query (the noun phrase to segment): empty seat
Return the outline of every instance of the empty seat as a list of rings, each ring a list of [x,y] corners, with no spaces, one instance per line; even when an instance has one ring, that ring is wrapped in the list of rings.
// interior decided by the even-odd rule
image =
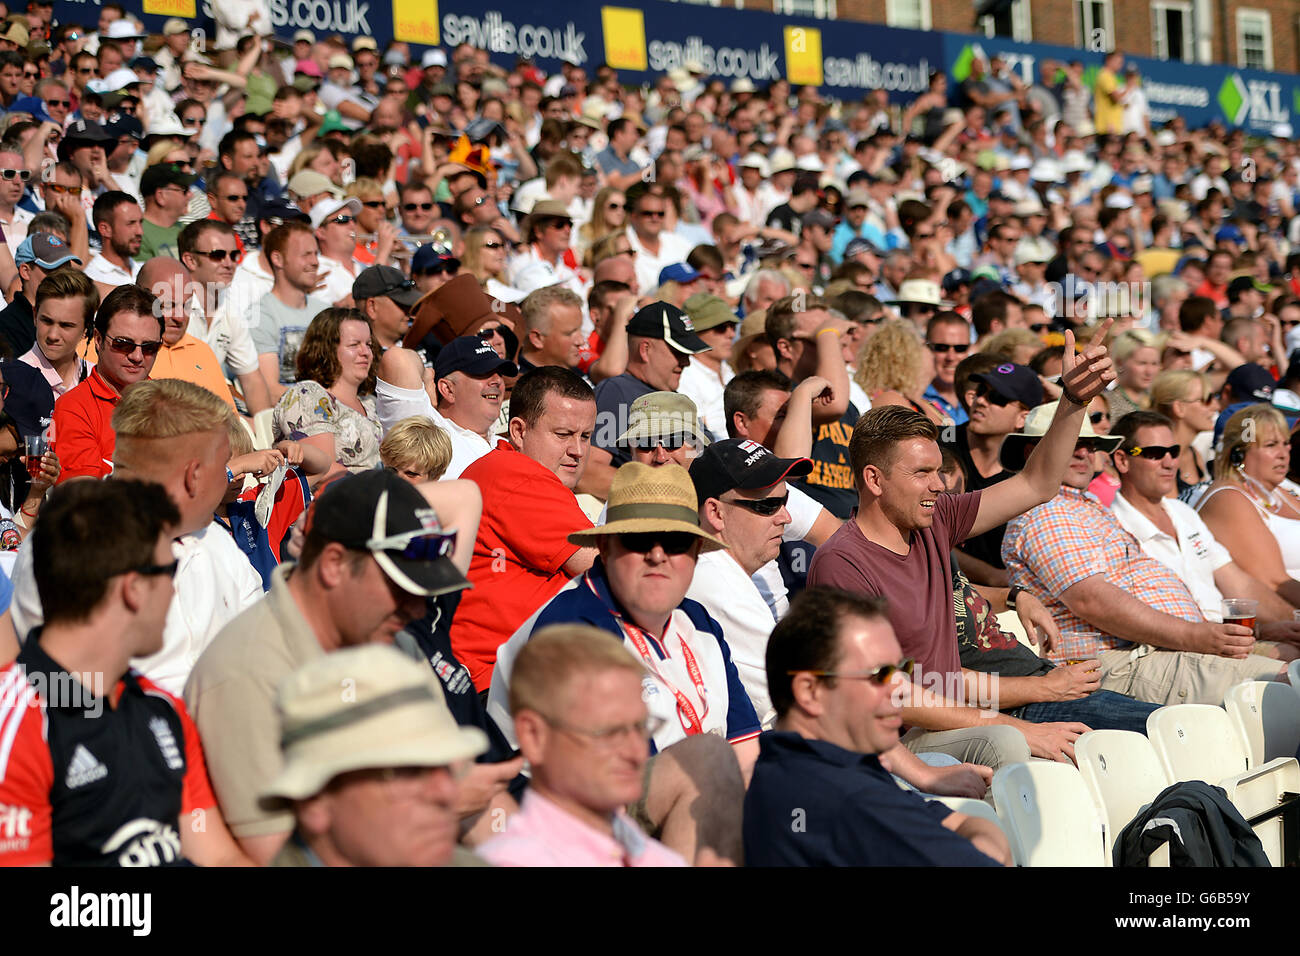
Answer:
[[[1249,767],[1258,767],[1278,757],[1295,757],[1300,744],[1300,697],[1288,686],[1277,682],[1263,681],[1248,681],[1231,687],[1225,697],[1225,707],[1244,744]]]
[[[1108,856],[1108,844],[1105,819],[1078,770],[1072,764],[1036,761],[1003,766],[994,776],[992,788],[998,812],[1008,836],[1016,864],[1024,866],[1106,866]]]
[[[1149,739],[1137,732],[1117,730],[1095,730],[1082,735],[1075,743],[1075,757],[1082,777],[1094,799],[1105,814],[1108,834],[1107,863],[1113,863],[1113,849],[1124,829],[1170,782]],[[1168,847],[1162,847],[1148,860],[1151,866],[1168,866]]]

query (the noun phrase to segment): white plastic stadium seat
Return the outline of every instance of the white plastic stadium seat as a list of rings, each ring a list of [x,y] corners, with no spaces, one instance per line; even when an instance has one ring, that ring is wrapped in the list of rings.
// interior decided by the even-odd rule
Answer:
[[[272,419],[274,408],[259,411],[253,415],[253,428],[255,448],[263,450],[273,448],[274,438]]]
[[[1244,744],[1248,766],[1254,768],[1280,757],[1294,757],[1300,745],[1300,697],[1290,688],[1277,682],[1265,681],[1247,681],[1231,687],[1225,697],[1225,707]]]
[[[1041,654],[1041,649],[1031,639],[1027,633],[1016,611],[1010,609],[1001,613],[996,616],[997,626],[1002,630],[1015,636],[1019,642],[1029,648],[1036,654]]]
[[[1244,744],[1226,711],[1213,705],[1186,704],[1162,707],[1149,715],[1147,725],[1148,735],[1167,775],[1174,781],[1201,780],[1224,788],[1228,798],[1246,819],[1275,808],[1284,792],[1300,792],[1300,766],[1294,758],[1276,758],[1248,770]],[[1273,865],[1282,865],[1282,821],[1275,817],[1256,826],[1255,831]]]
[[[1071,764],[1042,761],[1005,765],[994,774],[992,789],[999,815],[1008,834],[1016,864],[1026,866],[1105,866],[1107,862],[1107,837],[1105,819],[1077,769]]]
[[[1291,662],[1288,666],[1288,676],[1292,689],[1300,696],[1300,658]]]
[[[1011,838],[1005,823],[998,815],[990,804],[984,801],[971,798],[943,796],[930,798],[930,800],[942,803],[952,811],[962,813],[975,818],[991,821],[999,827],[1010,844]]]
[[[1075,756],[1081,775],[1097,803],[1105,812],[1108,833],[1107,864],[1113,866],[1113,850],[1125,827],[1170,784],[1151,743],[1144,735],[1132,731],[1112,730],[1096,730],[1083,734],[1074,744]],[[1149,866],[1168,867],[1168,846],[1161,846],[1149,859]]]

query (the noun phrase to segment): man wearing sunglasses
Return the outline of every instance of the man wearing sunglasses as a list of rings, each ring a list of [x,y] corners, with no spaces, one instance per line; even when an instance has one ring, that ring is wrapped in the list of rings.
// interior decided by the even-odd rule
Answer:
[[[626,194],[628,221],[627,235],[635,256],[634,264],[640,289],[649,290],[657,287],[660,273],[666,266],[685,261],[691,250],[690,243],[664,228],[668,201],[657,184],[642,182],[629,187]]]
[[[15,149],[0,149],[0,224],[12,255],[27,233],[27,225],[35,214],[19,206],[31,177],[21,152]]]
[[[275,710],[276,687],[297,668],[341,648],[391,641],[408,623],[425,615],[426,598],[465,588],[475,511],[455,489],[428,484],[416,487],[387,469],[359,473],[334,482],[317,498],[309,513],[299,561],[276,568],[270,590],[217,635],[194,666],[184,693],[203,741],[212,783],[234,834],[250,857],[263,864],[276,854],[293,827],[293,814],[284,808],[268,809],[257,798],[282,768],[279,719]]]
[[[46,623],[28,636],[16,662],[0,673],[0,721],[8,730],[0,765],[0,800],[12,822],[0,851],[3,865],[74,865],[156,866],[185,860],[200,865],[248,865],[224,823],[205,770],[197,732],[182,702],[130,665],[160,648],[172,604],[177,566],[171,543],[179,511],[159,484],[136,480],[80,483],[57,490],[41,512],[41,534],[33,538],[35,581],[45,611]],[[111,693],[114,706],[102,707]],[[189,825],[202,817],[203,828]]]
[[[933,356],[935,375],[922,397],[934,402],[956,425],[961,425],[968,421],[968,414],[956,393],[955,382],[955,370],[972,348],[970,326],[962,316],[954,311],[941,311],[931,318],[926,326],[926,344]]]
[[[732,659],[721,627],[700,604],[686,597],[700,554],[726,547],[701,527],[696,493],[688,472],[676,464],[654,469],[632,461],[618,470],[611,488],[606,524],[569,534],[570,544],[597,551],[599,558],[588,571],[569,582],[499,647],[488,699],[488,713],[513,745],[518,739],[508,710],[514,660],[533,635],[552,624],[586,624],[603,630],[646,667],[641,690],[651,717],[661,720],[651,740],[652,751],[660,756],[650,771],[647,792],[632,817],[649,823],[650,836],[664,835],[672,849],[692,860],[700,843],[713,846],[723,856],[738,860],[739,815],[742,781],[758,752],[759,722]],[[677,746],[689,755],[703,751],[713,756],[712,766],[701,766],[695,783],[701,798],[679,807],[664,799],[662,789],[671,782],[673,760],[663,761]],[[665,825],[670,811],[681,826]]]
[[[1085,491],[1093,476],[1092,453],[1098,450],[1114,452],[1125,440],[1121,435],[1097,436],[1086,419],[1059,492],[1053,499],[1008,523],[1003,553],[1012,586],[1031,590],[1052,613],[1062,637],[1048,651],[1053,660],[1094,659],[1101,663],[1101,688],[1158,704],[1202,703],[1219,705],[1230,686],[1245,680],[1271,680],[1286,672],[1278,660],[1251,651],[1257,646],[1251,629],[1206,618],[1188,585],[1164,564],[1147,556],[1117,522],[1115,515]],[[1022,435],[1004,445],[1008,458],[1021,458],[1040,439],[1053,406],[1047,405],[1030,415]],[[1173,462],[1163,456],[1158,465],[1173,468]]]
[[[1122,487],[1111,506],[1116,521],[1138,541],[1144,553],[1172,570],[1187,587],[1207,621],[1221,618],[1224,597],[1247,598],[1257,600],[1261,640],[1295,643],[1300,639],[1300,623],[1293,621],[1293,607],[1268,586],[1237,565],[1194,509],[1171,495],[1175,490],[1178,458],[1181,448],[1175,443],[1171,420],[1156,412],[1136,411],[1123,416],[1111,429],[1124,440],[1112,454]]]
[[[767,680],[777,718],[776,730],[760,737],[760,753],[744,803],[744,850],[748,866],[983,866],[1012,864],[1007,840],[996,824],[957,812],[899,787],[890,771],[898,773],[899,734],[905,718],[900,696],[911,668],[895,636],[884,601],[877,597],[859,597],[828,589],[810,588],[793,601],[790,614],[773,629],[766,653]]]
[[[353,306],[352,287],[359,273],[366,267],[355,258],[356,238],[356,219],[362,208],[357,198],[337,199],[330,198],[317,203],[311,210],[311,221],[319,246],[319,277],[324,285],[312,294],[333,305],[348,307]]]
[[[102,478],[112,472],[115,436],[110,419],[126,387],[148,378],[162,343],[163,319],[154,310],[155,296],[132,284],[118,287],[106,296],[96,313],[94,341],[98,363],[87,379],[60,397],[55,406],[53,419],[63,470],[60,481],[82,476]]]

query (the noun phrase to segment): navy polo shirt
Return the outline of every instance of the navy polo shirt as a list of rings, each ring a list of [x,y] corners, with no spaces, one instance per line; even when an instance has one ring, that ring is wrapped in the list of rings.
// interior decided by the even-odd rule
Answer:
[[[745,799],[743,830],[745,860],[748,866],[994,866],[998,863],[975,848],[971,842],[941,825],[952,811],[940,802],[927,802],[915,792],[901,789],[875,755],[856,753],[827,742],[805,738],[797,733],[772,731],[760,735],[760,752]]]

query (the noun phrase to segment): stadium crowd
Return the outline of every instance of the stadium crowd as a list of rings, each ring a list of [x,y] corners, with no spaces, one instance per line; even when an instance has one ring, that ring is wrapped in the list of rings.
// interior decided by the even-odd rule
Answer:
[[[218,35],[200,46],[180,19],[149,35],[114,2],[92,24],[52,23],[50,4],[34,1],[0,28],[0,463],[0,862],[84,865],[991,865],[1011,860],[999,828],[917,794],[985,797],[996,768],[1033,759],[1067,761],[1088,729],[1143,730],[1163,703],[1217,703],[1240,680],[1281,678],[1300,650],[1300,490],[1290,444],[1300,402],[1300,156],[1288,130],[1263,140],[1221,127],[1151,126],[1138,73],[1114,52],[1088,85],[1080,63],[1051,63],[1029,84],[997,57],[899,107],[878,90],[849,103],[785,82],[720,81],[689,61],[639,87],[608,66],[501,64],[469,45],[420,53],[363,36],[273,36],[261,0],[217,5]],[[1225,599],[1252,600],[1253,615],[1224,617]]]

